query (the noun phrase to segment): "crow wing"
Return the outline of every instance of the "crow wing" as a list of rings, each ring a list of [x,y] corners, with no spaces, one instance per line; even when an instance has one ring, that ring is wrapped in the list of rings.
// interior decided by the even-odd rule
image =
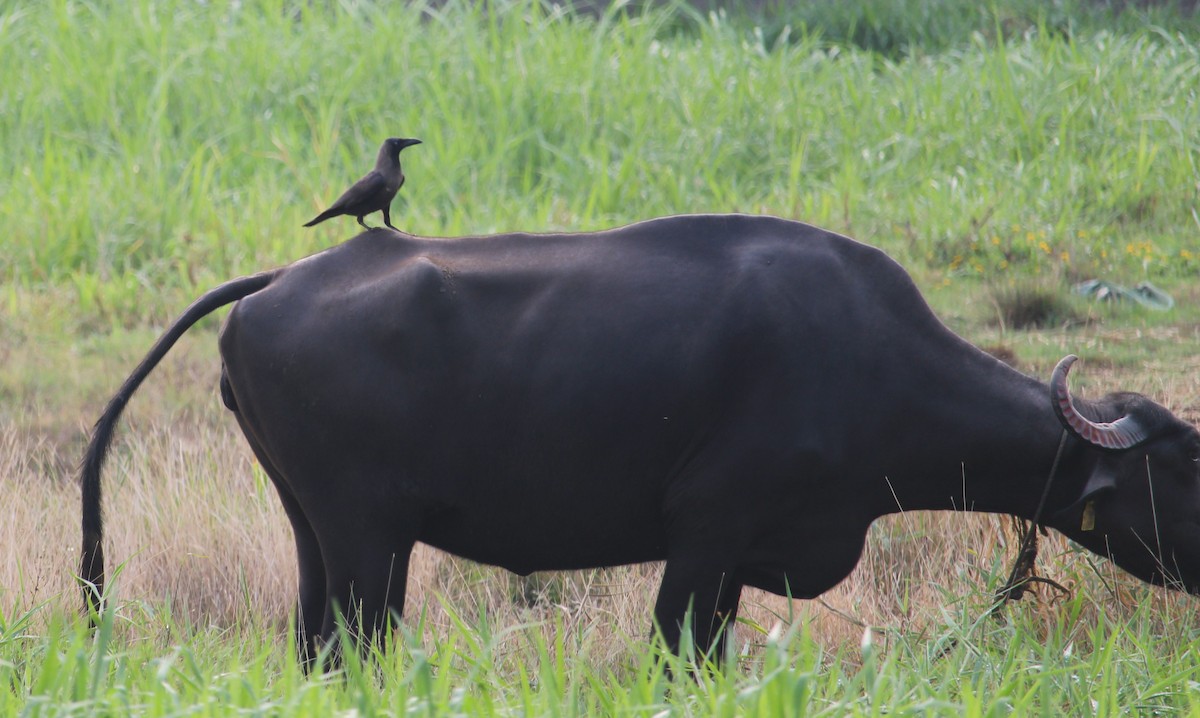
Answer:
[[[373,211],[372,207],[378,204],[378,200],[386,190],[386,180],[378,171],[372,170],[342,194],[329,209],[350,213],[354,211]]]

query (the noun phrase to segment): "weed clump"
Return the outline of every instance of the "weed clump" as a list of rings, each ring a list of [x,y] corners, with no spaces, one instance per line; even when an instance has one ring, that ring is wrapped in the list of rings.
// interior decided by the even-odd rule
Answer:
[[[1004,329],[1028,330],[1070,326],[1082,322],[1081,318],[1068,299],[1056,288],[1040,283],[1030,283],[1026,282],[1000,289],[994,292],[992,297],[997,316],[997,323]]]

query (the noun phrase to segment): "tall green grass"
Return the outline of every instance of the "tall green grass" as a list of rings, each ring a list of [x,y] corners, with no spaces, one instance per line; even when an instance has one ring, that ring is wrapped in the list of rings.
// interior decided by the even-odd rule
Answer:
[[[143,298],[160,290],[188,293],[231,275],[284,263],[353,234],[347,221],[308,231],[299,227],[369,166],[379,141],[394,134],[426,140],[403,156],[409,181],[396,205],[400,227],[433,234],[596,228],[667,213],[706,211],[767,212],[830,226],[883,246],[911,264],[951,273],[1060,272],[1185,276],[1197,270],[1200,55],[1190,21],[1178,20],[1189,33],[1125,20],[1119,33],[1092,24],[1065,34],[1034,14],[1019,33],[1005,32],[1003,11],[973,9],[958,41],[935,53],[888,54],[821,39],[820,28],[763,30],[722,14],[608,12],[593,22],[533,2],[428,6],[346,0],[330,3],[165,1],[118,4],[54,0],[39,8],[11,2],[0,11],[0,144],[5,150],[0,172],[0,276],[17,284],[73,286],[83,308],[137,321],[151,313]]]
[[[1019,38],[1032,34],[1087,37],[1099,31],[1138,32],[1150,24],[1182,30],[1194,34],[1197,28],[1193,18],[1180,14],[1180,3],[1166,0],[1133,3],[1122,0],[1006,0],[1002,2],[970,2],[966,0],[850,0],[846,2],[815,2],[791,3],[780,0],[739,3],[745,17],[761,27],[770,39],[786,31],[818,36],[825,42],[867,50],[893,59],[936,54],[968,45],[976,34],[991,40],[998,38]],[[693,28],[705,20],[704,13],[683,13],[678,20],[682,27]]]
[[[966,607],[945,617],[942,640],[865,632],[862,642],[830,652],[821,648],[798,626],[764,635],[754,656],[732,654],[724,669],[665,656],[650,647],[633,648],[628,664],[602,671],[589,662],[586,642],[571,646],[524,626],[502,628],[459,620],[446,640],[430,646],[414,632],[400,632],[395,642],[362,658],[350,652],[341,668],[305,676],[290,654],[294,645],[245,628],[181,631],[168,617],[153,617],[137,631],[171,634],[173,642],[120,640],[123,617],[109,611],[93,638],[77,621],[54,620],[36,639],[0,618],[0,634],[0,712],[6,715],[282,715],[660,716],[675,715],[750,716],[923,716],[1200,715],[1195,626],[1181,626],[1178,635],[1164,638],[1150,631],[1150,607],[1134,607],[1122,621],[1103,620],[1089,627],[1064,622],[1047,629],[1018,608],[1003,622],[980,619]],[[1084,600],[1076,596],[1066,612],[1082,612]]]

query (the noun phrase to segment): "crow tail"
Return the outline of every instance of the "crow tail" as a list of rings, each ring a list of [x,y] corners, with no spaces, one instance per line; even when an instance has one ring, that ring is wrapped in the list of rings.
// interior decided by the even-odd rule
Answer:
[[[302,226],[307,227],[311,227],[335,216],[341,214],[338,210],[330,209],[323,212],[307,223]]]

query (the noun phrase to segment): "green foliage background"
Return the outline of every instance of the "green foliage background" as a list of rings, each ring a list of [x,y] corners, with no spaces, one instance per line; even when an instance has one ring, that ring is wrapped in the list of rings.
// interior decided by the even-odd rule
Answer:
[[[124,321],[146,319],[145,291],[195,292],[229,276],[281,264],[350,236],[356,227],[341,221],[310,232],[299,227],[366,169],[384,136],[417,136],[426,143],[404,155],[409,182],[396,206],[403,227],[417,233],[445,234],[592,229],[673,212],[760,211],[820,224],[882,246],[907,263],[967,274],[1067,272],[1189,276],[1200,267],[1196,207],[1200,189],[1200,52],[1191,18],[1118,16],[1062,3],[985,6],[961,2],[805,3],[795,16],[774,13],[759,22],[683,8],[639,14],[615,8],[591,20],[535,3],[427,6],[366,2],[135,2],[124,4],[55,0],[39,8],[13,3],[0,12],[0,146],[5,148],[0,173],[0,276],[22,285],[72,283],[87,312],[97,299]]]

